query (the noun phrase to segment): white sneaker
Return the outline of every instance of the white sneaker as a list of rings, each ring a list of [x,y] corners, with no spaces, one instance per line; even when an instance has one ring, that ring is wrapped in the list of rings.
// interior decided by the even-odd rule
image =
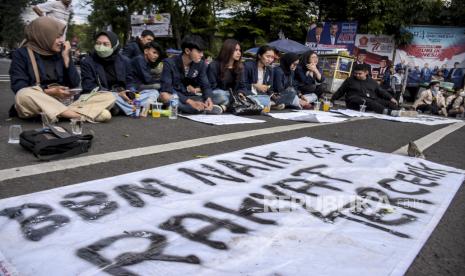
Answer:
[[[213,105],[212,109],[209,111],[207,111],[207,114],[211,114],[218,115],[223,113],[223,108],[219,105]]]
[[[104,122],[109,121],[112,117],[111,112],[105,109],[93,120],[96,122]]]
[[[391,112],[391,116],[398,117],[416,117],[418,114],[418,112],[413,110],[392,110]]]

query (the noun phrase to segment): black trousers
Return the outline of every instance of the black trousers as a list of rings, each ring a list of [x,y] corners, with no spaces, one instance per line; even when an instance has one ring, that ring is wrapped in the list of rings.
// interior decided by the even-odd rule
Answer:
[[[393,102],[378,98],[374,99],[375,98],[355,97],[351,97],[350,98],[346,100],[346,106],[350,109],[356,110],[360,110],[360,105],[362,105],[365,100],[366,110],[369,111],[373,111],[377,113],[382,114],[385,109],[392,110],[398,109],[398,106],[395,104]]]

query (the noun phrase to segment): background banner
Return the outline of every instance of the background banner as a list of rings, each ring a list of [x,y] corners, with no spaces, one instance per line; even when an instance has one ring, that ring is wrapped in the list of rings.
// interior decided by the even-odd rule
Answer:
[[[405,29],[405,31],[412,33],[413,39],[411,43],[403,47],[398,48],[396,52],[396,63],[398,63],[402,60],[406,60],[406,64],[410,62],[421,67],[422,68],[426,62],[429,64],[429,68],[433,69],[436,66],[440,67],[445,63],[447,68],[452,68],[454,63],[455,62],[459,62],[461,68],[465,67],[465,28],[451,27],[419,26],[413,26]]]
[[[365,62],[375,66],[371,68],[377,67],[380,61],[382,56],[387,56],[390,61],[394,60],[395,41],[393,36],[384,35],[356,34],[354,53],[356,57],[360,49],[363,49],[367,51],[367,55]]]
[[[311,25],[308,31],[306,41],[306,45],[313,49],[323,53],[333,49],[345,49],[352,53],[353,51],[357,30],[358,22],[324,22],[320,23]]]

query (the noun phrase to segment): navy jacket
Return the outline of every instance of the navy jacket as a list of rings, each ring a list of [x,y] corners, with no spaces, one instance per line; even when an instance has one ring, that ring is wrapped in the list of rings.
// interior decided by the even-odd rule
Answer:
[[[207,66],[204,61],[197,63],[192,62],[187,76],[185,76],[184,68],[182,60],[182,54],[174,57],[168,58],[163,61],[163,69],[161,77],[161,92],[167,92],[171,94],[176,93],[183,104],[189,97],[194,95],[191,93],[187,92],[187,86],[191,85],[194,87],[201,87],[202,95],[205,100],[212,97],[212,92],[207,75]]]
[[[108,83],[104,69],[104,68],[101,64],[97,62],[95,57],[92,53],[91,55],[85,57],[81,62],[81,68],[82,86],[83,92],[88,92],[92,91],[96,87],[100,87],[99,90],[111,91],[112,87]],[[129,59],[121,54],[117,54],[114,64],[118,82],[124,84],[124,88],[129,89],[132,82],[131,71],[131,67]]]
[[[257,62],[255,61],[244,62],[244,76],[245,94],[248,95],[252,95],[252,84],[257,83],[258,79],[258,69]],[[271,89],[273,86],[273,72],[272,68],[269,66],[265,68],[265,73],[264,77],[263,84],[268,85],[269,85]],[[272,94],[272,89],[268,90],[268,94]]]
[[[320,69],[321,68],[318,68],[320,72],[321,76],[321,80],[319,81],[315,79],[309,75],[306,75],[306,71],[302,64],[299,63],[297,66],[295,73],[296,74],[296,78],[300,84],[305,85],[312,85],[323,82],[324,81],[324,77]]]
[[[293,75],[285,75],[285,74],[282,68],[278,66],[279,67],[274,67],[273,74],[274,78],[273,83],[273,90],[276,92],[280,93],[286,90],[287,87],[293,86],[297,91],[300,84],[295,77],[296,73],[295,70]]]
[[[27,48],[23,47],[15,51],[13,55],[9,71],[11,82],[11,88],[15,94],[21,89],[27,87],[34,86],[36,85],[36,81],[31,61],[30,60]],[[56,66],[55,66],[59,84],[65,86],[72,88],[78,87],[80,82],[80,78],[75,66],[71,60],[68,68],[65,68],[63,59],[61,54],[56,54],[53,59],[55,62]],[[34,53],[35,58],[38,66],[39,76],[42,82],[45,78],[45,69],[42,60],[38,54]],[[45,89],[46,85],[40,85]]]
[[[137,56],[143,55],[143,53],[139,46],[138,41],[139,40],[135,40],[128,43],[123,49],[122,53],[131,60],[133,58]]]
[[[131,77],[132,77],[132,81],[131,85],[137,88],[138,88],[142,85],[149,85],[157,83],[160,83],[160,79],[156,79],[151,73],[151,68],[149,64],[144,57],[145,56],[135,56],[131,61],[132,72]]]
[[[228,87],[226,87],[226,85],[222,79],[221,81],[221,76],[220,63],[217,61],[212,61],[208,66],[207,73],[210,84],[210,86],[212,90],[219,89],[223,90],[228,91]],[[235,86],[233,89],[234,92],[240,92],[246,94],[245,89],[244,76],[243,72],[242,72],[239,77],[239,81],[235,81]]]

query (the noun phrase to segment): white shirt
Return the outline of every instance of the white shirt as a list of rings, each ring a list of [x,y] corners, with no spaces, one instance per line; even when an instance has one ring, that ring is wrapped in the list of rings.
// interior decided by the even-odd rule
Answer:
[[[265,70],[260,68],[256,68],[258,69],[258,73],[257,84],[263,84],[264,78]],[[258,93],[258,92],[252,84],[252,88],[251,90],[253,94],[257,95]]]
[[[70,4],[67,8],[61,1],[53,1],[51,2],[47,2],[40,4],[36,6],[47,16],[54,18],[63,23],[67,26],[69,18],[72,8]]]
[[[331,45],[335,45],[336,39],[336,37],[334,36],[329,37],[331,38]]]

